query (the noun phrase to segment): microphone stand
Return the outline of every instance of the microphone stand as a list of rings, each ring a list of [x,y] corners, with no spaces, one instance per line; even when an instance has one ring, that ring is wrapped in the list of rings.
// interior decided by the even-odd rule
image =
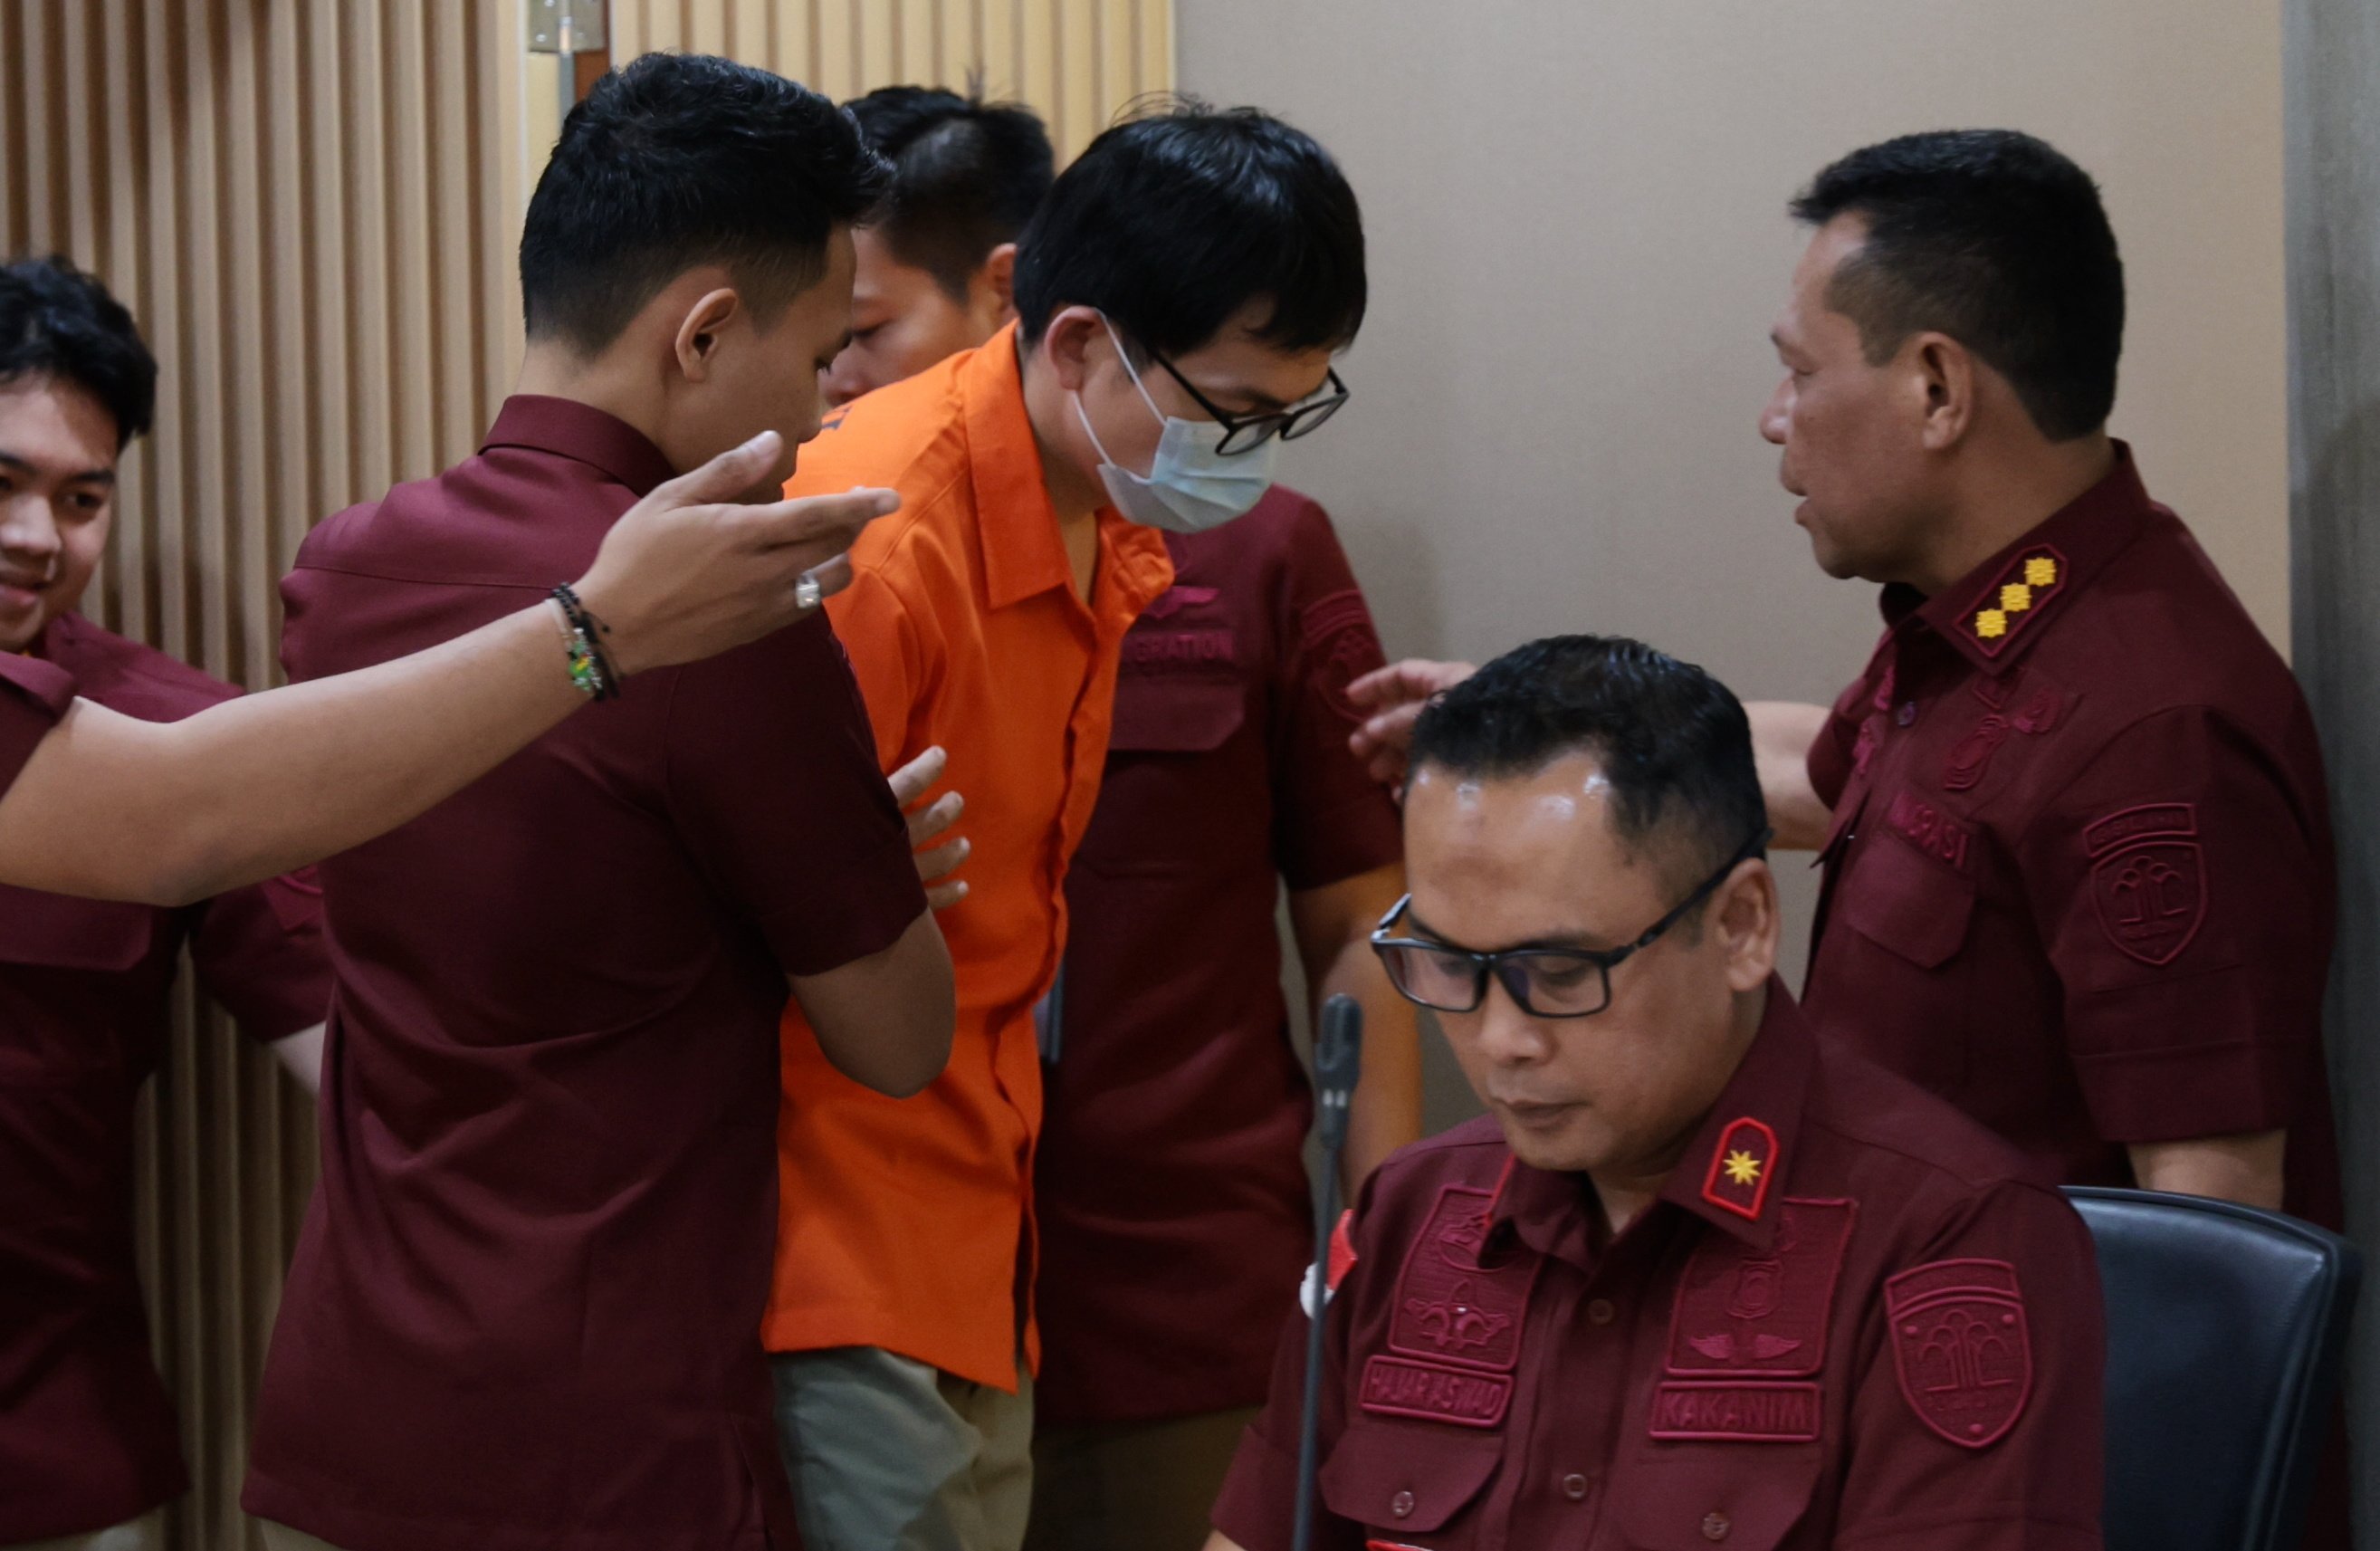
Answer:
[[[1318,1459],[1319,1400],[1324,1363],[1324,1316],[1328,1308],[1330,1244],[1339,1214],[1339,1179],[1349,1127],[1351,1101],[1360,1069],[1362,1010],[1354,999],[1342,994],[1331,996],[1322,1010],[1314,1047],[1318,1139],[1322,1161],[1316,1191],[1314,1278],[1315,1296],[1307,1337],[1293,1551],[1310,1551]]]

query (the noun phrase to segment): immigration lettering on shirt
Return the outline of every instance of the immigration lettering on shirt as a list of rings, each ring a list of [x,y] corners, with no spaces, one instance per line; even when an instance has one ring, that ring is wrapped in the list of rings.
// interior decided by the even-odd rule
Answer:
[[[1887,809],[1887,822],[1923,853],[1942,861],[1962,873],[1968,870],[1972,836],[1966,826],[1906,791],[1896,793]]]
[[[1229,629],[1167,632],[1137,631],[1127,636],[1123,642],[1123,661],[1127,667],[1143,669],[1205,665],[1231,665],[1235,659],[1234,635]]]

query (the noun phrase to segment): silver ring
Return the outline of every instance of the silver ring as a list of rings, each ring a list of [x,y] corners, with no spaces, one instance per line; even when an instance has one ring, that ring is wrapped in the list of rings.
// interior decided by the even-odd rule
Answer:
[[[804,573],[797,581],[795,590],[795,598],[798,608],[805,612],[816,609],[822,602],[822,589],[815,574]]]

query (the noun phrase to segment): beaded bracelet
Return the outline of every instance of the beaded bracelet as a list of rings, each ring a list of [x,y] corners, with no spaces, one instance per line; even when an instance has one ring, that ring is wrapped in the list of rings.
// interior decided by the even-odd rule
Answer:
[[[625,679],[601,651],[598,638],[609,629],[587,610],[571,587],[566,584],[554,587],[550,595],[561,609],[565,625],[563,631],[569,675],[574,685],[592,701],[600,702],[619,697]]]

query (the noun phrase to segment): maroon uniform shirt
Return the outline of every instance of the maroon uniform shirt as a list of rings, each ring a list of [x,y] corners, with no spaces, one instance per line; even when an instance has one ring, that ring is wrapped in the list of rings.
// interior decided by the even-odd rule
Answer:
[[[4,793],[73,700],[76,692],[71,677],[49,663],[0,653],[0,795]]]
[[[1246,516],[1208,534],[1167,536],[1177,580],[1126,636],[1100,802],[1067,880],[1070,921],[1059,1060],[1046,1070],[1045,1125],[1036,1167],[1042,1257],[1038,1296],[1043,1342],[1036,1414],[1050,1424],[1171,1418],[1261,1402],[1276,1331],[1313,1247],[1303,1141],[1310,1117],[1310,1088],[1290,1041],[1275,914],[1278,888],[1312,889],[1396,862],[1402,856],[1398,810],[1346,747],[1357,716],[1344,696],[1348,682],[1384,660],[1366,604],[1321,507],[1278,486]]]
[[[194,907],[168,909],[74,898],[0,885],[0,1545],[100,1529],[138,1517],[187,1485],[173,1411],[152,1358],[135,1258],[133,1165],[135,1102],[165,1050],[172,984],[186,945],[202,986],[254,1038],[275,1041],[323,1021],[331,993],[315,886],[302,875],[231,891]],[[140,720],[171,722],[237,695],[237,689],[68,614],[50,623],[37,650],[93,702]]]
[[[589,1547],[677,1551],[798,1545],[774,1439],[759,1329],[775,1231],[777,1027],[789,973],[818,973],[891,945],[925,903],[846,663],[821,617],[705,663],[641,674],[422,818],[322,866],[336,993],[322,1090],[322,1170],[268,1355],[245,1506],[352,1551]],[[375,663],[441,641],[525,605],[589,566],[608,526],[671,471],[650,442],[610,416],[566,400],[514,397],[474,459],[336,517],[309,538],[285,587],[288,666],[305,679]]]
[[[2334,909],[2333,855],[2319,747],[2301,690],[2176,516],[2150,501],[2123,447],[2106,481],[1935,599],[1888,586],[1881,601],[1889,627],[1866,673],[1842,695],[1808,763],[1815,788],[1836,812],[1806,1000],[1813,1024],[1947,1099],[2012,1141],[2047,1179],[2070,1183],[2131,1184],[2125,1144],[2288,1128],[2289,1209],[2336,1227],[2340,1187],[2318,1033]]]
[[[1614,1237],[1585,1179],[1517,1166],[1488,1117],[1398,1153],[1366,1183],[1352,1230],[1354,1258],[1328,1308],[1318,1549],[1682,1547],[1722,1544],[1730,1551],[1836,1546],[2084,1551],[2100,1544],[2102,1318],[2093,1251],[2084,1225],[2055,1191],[2025,1180],[2014,1150],[1938,1101],[1840,1047],[1816,1043],[1781,984],[1771,983],[1767,1016],[1751,1049],[1662,1194]],[[1214,1520],[1248,1551],[1290,1546],[1306,1322],[1293,1318],[1284,1334],[1271,1405],[1243,1444]]]

